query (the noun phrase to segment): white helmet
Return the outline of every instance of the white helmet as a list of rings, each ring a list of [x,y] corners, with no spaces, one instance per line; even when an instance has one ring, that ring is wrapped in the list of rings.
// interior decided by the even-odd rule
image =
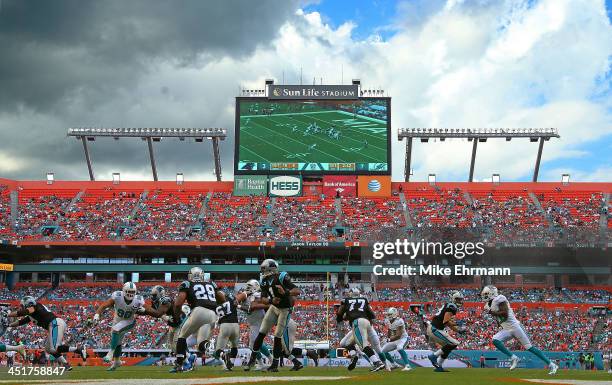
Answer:
[[[248,281],[247,280],[245,287],[245,292],[249,295],[262,291],[259,283],[256,279],[252,279]]]
[[[25,308],[33,307],[37,305],[36,300],[34,297],[30,296],[25,296],[21,301],[21,305]]]
[[[361,294],[359,288],[355,287],[353,287],[349,289],[348,293],[349,297],[354,297],[352,298],[359,297]]]
[[[156,300],[160,299],[165,296],[165,291],[164,287],[160,285],[155,285],[151,290],[151,296],[152,300],[156,301]]]
[[[279,269],[279,264],[273,259],[267,259],[262,262],[260,269],[262,277],[267,277],[278,273]]]
[[[136,285],[132,282],[126,282],[123,286],[122,293],[123,291],[123,295],[126,300],[130,301],[134,299],[137,293],[137,289]]]
[[[184,304],[183,306],[182,304],[181,311],[187,316],[189,316],[191,309],[189,305]]]
[[[399,317],[399,313],[397,309],[394,307],[389,307],[385,313],[387,319],[391,321],[396,319]]]
[[[205,280],[205,276],[203,270],[199,267],[192,267],[189,272],[188,276],[188,280],[194,282],[204,282]]]
[[[489,285],[484,287],[481,293],[481,297],[483,301],[487,302],[493,299],[498,296],[498,291],[496,287],[491,285]]]
[[[463,304],[464,297],[461,291],[454,291],[451,295],[451,302],[458,306],[462,306]]]

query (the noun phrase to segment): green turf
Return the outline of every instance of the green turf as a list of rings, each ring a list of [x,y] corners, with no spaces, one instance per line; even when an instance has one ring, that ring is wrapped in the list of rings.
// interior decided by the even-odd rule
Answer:
[[[232,372],[224,372],[218,367],[199,368],[193,372],[178,374],[168,374],[169,367],[136,367],[123,367],[114,372],[107,372],[104,367],[95,367],[77,368],[61,377],[54,377],[50,379],[70,381],[92,379],[125,379],[127,385],[130,379],[154,379],[158,380],[167,379],[225,377],[255,377],[270,376],[274,377],[287,376],[295,377],[290,384],[327,384],[334,383],[343,384],[347,383],[377,385],[414,384],[439,385],[479,385],[492,384],[529,383],[516,380],[529,378],[546,379],[571,379],[597,381],[612,381],[612,376],[602,371],[597,372],[577,371],[561,371],[555,376],[548,376],[546,370],[518,370],[511,372],[504,369],[455,369],[448,373],[435,373],[429,368],[419,368],[407,373],[399,371],[370,373],[368,369],[362,368],[349,372],[344,368],[307,368],[299,372],[291,372],[286,368],[282,368],[279,373],[271,374],[263,372],[244,372],[240,367]],[[0,370],[0,384],[21,384],[28,383],[32,380],[43,380],[50,377],[23,377],[17,378],[9,376],[5,367]],[[300,381],[299,376],[348,376],[351,378],[335,381]],[[151,381],[150,384],[164,384],[164,381]],[[7,380],[17,380],[14,382],[3,382]]]
[[[311,163],[387,163],[387,126],[386,122],[341,111],[319,111],[313,112],[249,116],[241,118],[239,157],[240,162],[253,162],[276,163],[288,162]],[[331,138],[324,132],[303,135],[307,126],[314,123],[324,130],[333,126],[341,133],[339,140]]]

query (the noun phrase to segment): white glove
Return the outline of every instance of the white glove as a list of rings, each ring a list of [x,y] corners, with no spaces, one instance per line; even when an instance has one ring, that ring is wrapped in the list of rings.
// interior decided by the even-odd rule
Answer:
[[[95,324],[99,323],[100,319],[100,315],[97,313],[96,313],[93,318],[93,324]]]
[[[169,316],[165,314],[161,316],[161,319],[166,322],[169,322],[172,318]]]
[[[491,311],[490,310],[490,307],[488,303],[486,303],[484,307],[484,311],[487,312]]]
[[[140,315],[144,315],[146,311],[144,307],[142,306],[140,307],[136,310],[136,313]]]

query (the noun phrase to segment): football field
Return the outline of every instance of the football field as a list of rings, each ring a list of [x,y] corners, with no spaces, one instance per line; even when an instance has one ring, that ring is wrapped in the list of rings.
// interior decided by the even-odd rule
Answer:
[[[107,372],[105,367],[92,367],[76,368],[71,372],[56,377],[8,376],[6,368],[2,368],[0,375],[0,384],[73,384],[136,385],[171,384],[180,385],[234,384],[239,383],[264,384],[286,384],[307,385],[324,384],[403,385],[407,384],[428,385],[479,385],[502,384],[553,384],[576,385],[612,385],[612,375],[602,371],[597,372],[585,371],[560,371],[556,376],[548,376],[546,371],[525,369],[510,372],[504,369],[455,369],[447,373],[434,373],[431,368],[420,368],[407,372],[398,371],[370,373],[368,369],[358,368],[351,372],[343,368],[307,368],[298,372],[291,372],[282,367],[279,373],[251,372],[244,372],[240,367],[231,372],[224,372],[218,367],[199,368],[193,372],[177,374],[168,373],[169,367],[154,367],[134,366],[121,368],[114,372]]]
[[[343,111],[314,111],[310,112],[284,113],[268,115],[242,115],[240,119],[239,162],[248,162],[280,163],[285,162],[320,163],[387,163],[387,123],[384,121]]]

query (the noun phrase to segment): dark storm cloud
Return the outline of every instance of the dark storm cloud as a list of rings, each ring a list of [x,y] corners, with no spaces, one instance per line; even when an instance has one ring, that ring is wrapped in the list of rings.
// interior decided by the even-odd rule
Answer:
[[[47,1],[23,0],[3,0],[0,7],[0,85],[0,109],[7,110],[21,104],[37,109],[47,109],[75,93],[109,93],[116,87],[126,87],[156,61],[171,61],[179,65],[188,65],[226,55],[237,57],[250,54],[258,45],[270,41],[275,35],[280,25],[295,10],[296,2],[266,0],[254,2],[235,0],[213,1],[188,0],[180,1],[111,0],[107,1],[69,0]]]

